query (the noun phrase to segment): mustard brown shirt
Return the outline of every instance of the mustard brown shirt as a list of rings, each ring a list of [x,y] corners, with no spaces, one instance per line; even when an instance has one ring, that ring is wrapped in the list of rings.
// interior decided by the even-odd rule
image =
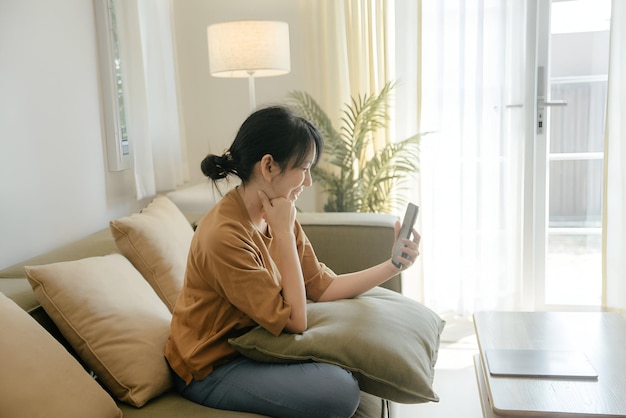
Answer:
[[[205,215],[199,223],[191,243],[187,264],[184,284],[173,312],[170,335],[165,348],[165,355],[172,369],[189,384],[192,379],[201,380],[211,373],[214,368],[235,358],[239,355],[228,343],[228,338],[240,335],[258,324],[274,335],[279,335],[285,327],[291,311],[291,306],[282,296],[281,277],[275,262],[280,256],[270,237],[258,231],[252,222],[242,199],[235,189],[224,196],[209,213]],[[316,302],[336,276],[331,270],[317,260],[313,248],[297,220],[294,227],[298,253],[305,283],[307,298]]]

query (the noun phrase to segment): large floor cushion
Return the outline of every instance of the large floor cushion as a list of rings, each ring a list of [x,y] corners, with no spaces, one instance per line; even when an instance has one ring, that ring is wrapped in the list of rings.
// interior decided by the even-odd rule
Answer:
[[[55,417],[76,418],[90,417],[99,418],[118,418],[123,416],[113,400],[67,351],[31,317],[4,294],[0,293],[0,392],[0,415],[4,417],[19,418]]]

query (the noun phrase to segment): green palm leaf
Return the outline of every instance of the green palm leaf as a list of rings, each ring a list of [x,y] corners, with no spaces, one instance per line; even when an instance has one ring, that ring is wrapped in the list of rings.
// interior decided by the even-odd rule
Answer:
[[[289,94],[294,108],[300,115],[315,124],[323,135],[325,143],[324,154],[319,165],[313,169],[313,174],[327,197],[326,211],[361,212],[380,212],[389,213],[402,207],[406,203],[399,192],[408,189],[408,181],[419,171],[419,146],[421,135],[417,134],[402,141],[393,143],[388,138],[380,149],[375,149],[375,131],[385,129],[390,119],[388,108],[390,95],[395,85],[389,81],[377,94],[358,95],[345,104],[341,112],[340,119],[341,126],[336,130],[328,116],[319,105],[308,93],[295,91]]]

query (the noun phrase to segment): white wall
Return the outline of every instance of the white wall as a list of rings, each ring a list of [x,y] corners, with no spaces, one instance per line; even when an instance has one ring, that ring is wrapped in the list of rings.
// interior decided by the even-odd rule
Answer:
[[[0,5],[0,269],[106,227],[109,220],[135,211],[146,203],[135,201],[130,171],[111,173],[105,170],[102,135],[93,2],[84,0],[1,0]]]
[[[234,0],[224,1],[187,0],[174,2],[174,20],[181,100],[183,109],[183,117],[191,179],[192,183],[206,181],[200,170],[200,162],[209,153],[221,154],[226,150],[234,138],[239,127],[250,112],[247,79],[231,79],[210,77],[209,70],[206,27],[214,23],[236,20],[277,20],[289,23],[291,50],[291,72],[284,76],[260,78],[255,79],[257,107],[270,104],[284,103],[290,90],[306,90],[307,72],[315,68],[315,59],[302,47],[303,31],[298,1],[290,0]],[[298,202],[298,207],[303,210],[321,210],[315,191],[311,189],[302,194]]]
[[[112,172],[107,171],[103,144],[96,39],[93,5],[92,0],[0,0],[0,269],[107,227],[109,220],[135,212],[148,202],[135,200],[131,170]],[[299,0],[231,0],[227,2],[200,0],[176,0],[174,4],[176,44],[179,64],[182,111],[192,182],[205,181],[199,170],[200,162],[208,152],[221,153],[229,144],[249,111],[247,79],[213,79],[208,73],[206,26],[219,21],[249,19],[268,19],[286,21],[290,26],[292,72],[286,76],[256,79],[257,105],[283,102],[289,90],[304,89],[305,72],[310,70],[316,60],[301,48],[302,26],[299,22]],[[298,201],[302,210],[318,210],[314,191],[308,191]]]

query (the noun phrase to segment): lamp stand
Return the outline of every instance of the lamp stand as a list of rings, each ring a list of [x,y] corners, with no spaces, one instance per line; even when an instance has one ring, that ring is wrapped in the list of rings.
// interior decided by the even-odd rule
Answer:
[[[255,90],[254,71],[248,71],[248,75],[249,95],[250,109],[251,113],[255,110],[256,106]]]

